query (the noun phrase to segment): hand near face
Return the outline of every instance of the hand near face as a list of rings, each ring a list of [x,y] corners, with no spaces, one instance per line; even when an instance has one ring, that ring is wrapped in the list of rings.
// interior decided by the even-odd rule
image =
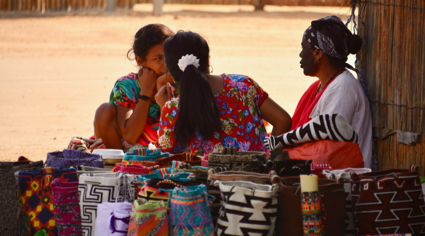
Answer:
[[[144,67],[140,69],[138,73],[138,78],[141,85],[140,95],[147,95],[145,96],[153,97],[155,91],[156,85],[157,76],[155,72],[148,68]]]
[[[170,83],[168,83],[162,87],[155,96],[155,99],[158,105],[160,106],[161,110],[167,101],[174,97]]]
[[[157,91],[161,91],[159,90],[168,83],[172,83],[174,80],[170,73],[168,72],[163,75],[159,76],[156,82],[156,85]]]

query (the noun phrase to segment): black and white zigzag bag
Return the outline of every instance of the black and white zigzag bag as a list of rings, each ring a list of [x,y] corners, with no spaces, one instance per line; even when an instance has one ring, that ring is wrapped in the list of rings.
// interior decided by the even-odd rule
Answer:
[[[244,181],[228,181],[222,182],[218,180],[213,183],[220,188],[222,199],[219,216],[215,230],[216,235],[220,236],[229,235],[273,235],[274,233],[277,215],[278,203],[277,197],[279,188],[277,184],[270,185],[260,184]]]

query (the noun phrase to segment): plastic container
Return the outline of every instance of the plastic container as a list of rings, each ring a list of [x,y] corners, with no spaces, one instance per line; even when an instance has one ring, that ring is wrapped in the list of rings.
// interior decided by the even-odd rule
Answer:
[[[105,168],[114,168],[116,163],[121,163],[124,156],[124,152],[122,150],[118,149],[96,149],[91,153],[101,155],[105,163]]]

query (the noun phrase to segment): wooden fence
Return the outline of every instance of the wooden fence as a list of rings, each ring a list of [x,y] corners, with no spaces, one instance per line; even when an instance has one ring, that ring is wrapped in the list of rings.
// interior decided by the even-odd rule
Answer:
[[[87,10],[93,10],[106,9],[107,5],[107,0],[0,0],[0,11],[30,11],[43,12],[64,11]],[[262,5],[297,6],[349,6],[349,0],[259,0]],[[207,4],[230,5],[253,5],[257,0],[164,0],[165,3],[188,4]],[[116,0],[116,6],[120,8],[131,8],[136,3],[152,3],[152,0]]]
[[[106,0],[0,0],[0,10],[5,11],[33,11],[38,12],[67,11],[83,10],[104,9],[106,6]]]
[[[374,135],[380,139],[376,143],[379,165],[380,169],[397,168],[404,168],[411,164],[420,165],[421,173],[424,174],[425,164],[424,160],[425,140],[425,66],[425,1],[421,0],[357,0],[357,6],[359,10],[359,35],[364,39],[364,45],[359,53],[358,64],[361,74],[361,78],[365,80],[368,87],[374,131]],[[413,137],[418,137],[410,145],[402,144],[403,140],[399,140],[395,134],[397,132],[404,134],[408,133]]]

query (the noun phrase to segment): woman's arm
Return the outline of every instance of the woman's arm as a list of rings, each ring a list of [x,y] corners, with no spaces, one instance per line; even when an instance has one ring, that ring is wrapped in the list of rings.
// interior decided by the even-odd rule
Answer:
[[[291,126],[292,124],[292,120],[288,113],[276,103],[269,97],[261,104],[260,110],[263,118],[273,126],[272,135],[280,135],[289,131],[290,131]]]
[[[142,133],[146,124],[147,118],[149,112],[150,102],[139,98],[134,110],[124,106],[118,105],[117,108],[117,121],[119,129],[119,132],[123,139],[130,144],[135,144]],[[138,77],[141,85],[141,89],[139,95],[144,95],[152,98],[153,99],[157,76],[153,71],[147,68],[144,68],[139,71]]]

